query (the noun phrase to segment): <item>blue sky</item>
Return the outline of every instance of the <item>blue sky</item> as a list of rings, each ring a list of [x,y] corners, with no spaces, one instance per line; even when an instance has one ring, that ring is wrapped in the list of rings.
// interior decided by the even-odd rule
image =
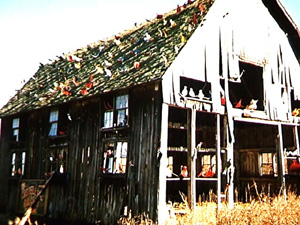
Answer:
[[[0,0],[0,70],[0,108],[24,85],[23,80],[27,81],[37,70],[40,62],[44,63],[48,63],[50,59],[55,59],[56,55],[69,52],[85,46],[91,43],[105,38],[131,28],[137,23],[141,23],[153,18],[158,14],[167,12],[186,2],[186,0],[90,0]],[[300,0],[280,0],[283,4],[296,23],[300,24]]]

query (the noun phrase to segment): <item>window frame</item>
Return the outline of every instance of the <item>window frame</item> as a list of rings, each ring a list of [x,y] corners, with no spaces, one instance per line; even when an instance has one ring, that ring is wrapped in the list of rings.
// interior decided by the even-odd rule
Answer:
[[[117,128],[124,127],[128,127],[129,105],[129,94],[127,93],[120,93],[118,94],[106,97],[102,100],[103,111],[102,116],[102,128],[105,129]]]
[[[129,144],[128,139],[119,139],[115,140],[111,139],[112,140],[108,140],[104,141],[103,145],[102,166],[102,174],[111,175],[125,175],[127,172],[127,164]],[[121,169],[124,171],[120,171],[120,167],[117,165],[120,161]],[[115,156],[118,152],[119,150],[119,156]],[[120,142],[121,146],[119,148],[119,144]],[[124,146],[125,142],[127,144]],[[125,158],[124,155],[124,151],[125,153]],[[111,168],[108,167],[110,166]]]
[[[25,175],[27,156],[27,152],[23,150],[20,150],[16,151],[12,151],[10,155],[10,177],[16,177],[23,176]]]
[[[48,136],[50,137],[54,137],[58,135],[59,116],[59,110],[58,108],[54,108],[50,110],[49,115],[49,121],[48,119],[49,125],[49,129]]]
[[[68,150],[68,146],[64,146],[60,147],[50,147],[50,148],[47,152],[47,158],[46,173],[50,173],[54,171],[61,173],[66,173],[67,171],[67,160]]]
[[[277,154],[274,152],[259,152],[259,158],[258,156],[259,162],[259,176],[264,177],[264,176],[273,177],[277,177],[278,175],[277,167],[278,163],[277,158]],[[271,172],[267,173],[264,173],[264,166],[269,167],[271,167]],[[264,158],[265,160],[264,154],[272,154],[269,156],[267,156],[268,160],[267,162],[264,162]]]
[[[15,142],[19,142],[20,140],[20,117],[15,117],[17,118],[13,118],[12,121],[12,133],[13,139]],[[16,121],[18,122],[15,122]]]

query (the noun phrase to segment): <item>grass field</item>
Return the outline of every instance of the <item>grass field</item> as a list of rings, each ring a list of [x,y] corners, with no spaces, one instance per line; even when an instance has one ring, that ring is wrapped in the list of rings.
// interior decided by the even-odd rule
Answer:
[[[214,202],[203,202],[197,203],[195,210],[190,210],[186,203],[176,204],[169,205],[170,216],[165,225],[173,225],[194,224],[198,225],[231,224],[241,225],[246,224],[252,224],[256,225],[261,224],[271,225],[276,224],[281,225],[293,225],[300,224],[300,197],[299,197],[292,193],[288,193],[286,197],[282,195],[272,197],[266,196],[261,196],[255,200],[253,200],[249,203],[243,203],[239,202],[235,203],[233,209],[229,209],[227,205],[224,202],[220,211],[217,210],[217,204]],[[152,221],[140,216],[133,218],[121,218],[118,224],[156,224]]]

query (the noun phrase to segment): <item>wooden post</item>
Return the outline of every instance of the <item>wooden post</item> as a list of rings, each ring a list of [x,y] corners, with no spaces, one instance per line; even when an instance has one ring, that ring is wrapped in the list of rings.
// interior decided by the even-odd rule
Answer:
[[[299,127],[295,126],[293,128],[294,144],[297,150],[297,155],[298,155],[300,154],[300,150],[299,147],[300,149],[299,142],[298,132],[298,128]]]
[[[221,184],[222,168],[221,157],[221,153],[220,144],[221,146],[220,137],[220,114],[217,114],[216,117],[216,149],[217,167],[217,200],[218,210],[222,209],[221,208]]]
[[[162,109],[161,130],[161,143],[160,150],[161,156],[159,170],[158,201],[158,224],[165,224],[166,219],[168,218],[168,214],[166,204],[166,180],[167,158],[168,136],[168,121],[169,107],[166,103],[162,103]]]
[[[277,145],[278,157],[279,161],[278,166],[279,166],[278,170],[280,182],[282,192],[286,199],[286,193],[285,176],[285,164],[283,148],[283,142],[282,127],[281,123],[278,123],[278,132],[276,144]]]
[[[196,110],[194,105],[192,108],[187,110],[187,122],[188,126],[187,135],[188,141],[187,139],[188,147],[188,164],[190,181],[188,183],[188,201],[190,205],[191,209],[195,209],[196,203],[196,159],[197,155],[196,144]]]
[[[231,210],[233,208],[234,204],[234,181],[233,183],[234,177],[234,173],[235,169],[234,164],[234,155],[232,138],[230,142],[229,134],[230,135],[229,127],[229,123],[231,122],[227,121],[233,118],[232,117],[228,118],[224,117],[224,126],[226,133],[226,154],[227,152],[226,162],[228,169],[227,167],[226,179],[228,183],[227,184],[227,192],[228,206]]]

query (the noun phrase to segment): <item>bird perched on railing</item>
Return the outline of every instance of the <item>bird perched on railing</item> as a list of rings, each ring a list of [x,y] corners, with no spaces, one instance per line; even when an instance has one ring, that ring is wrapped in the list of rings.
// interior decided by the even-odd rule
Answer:
[[[187,166],[183,166],[181,170],[180,177],[184,178],[188,177],[188,173]]]
[[[256,110],[257,108],[257,104],[258,100],[251,99],[250,103],[248,103],[250,104],[246,106],[246,109],[252,110]]]

